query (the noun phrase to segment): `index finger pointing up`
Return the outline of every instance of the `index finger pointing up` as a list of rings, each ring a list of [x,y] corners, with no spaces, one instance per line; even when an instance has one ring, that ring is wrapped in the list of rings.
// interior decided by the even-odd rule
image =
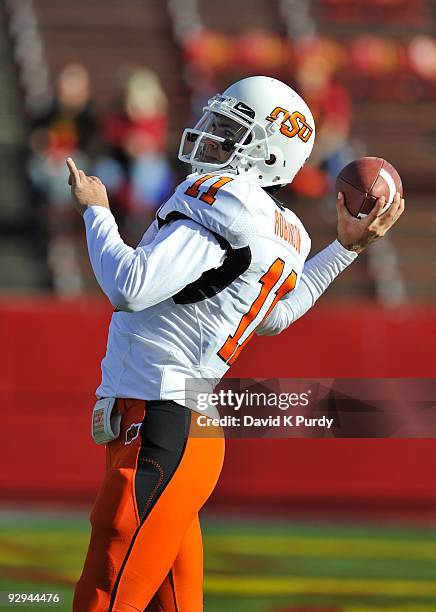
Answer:
[[[81,182],[79,181],[81,180],[80,175],[75,163],[72,158],[67,158],[66,163],[70,172],[70,176],[72,185],[76,185]]]

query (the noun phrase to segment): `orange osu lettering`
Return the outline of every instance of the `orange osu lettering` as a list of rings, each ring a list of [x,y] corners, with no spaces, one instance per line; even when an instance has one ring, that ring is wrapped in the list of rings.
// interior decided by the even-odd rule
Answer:
[[[282,115],[280,127],[280,132],[287,137],[290,138],[297,136],[304,142],[308,141],[313,132],[313,128],[308,124],[304,115],[300,111],[295,111],[292,113],[281,107],[276,107],[266,118],[268,121],[275,122],[279,121],[279,116]]]

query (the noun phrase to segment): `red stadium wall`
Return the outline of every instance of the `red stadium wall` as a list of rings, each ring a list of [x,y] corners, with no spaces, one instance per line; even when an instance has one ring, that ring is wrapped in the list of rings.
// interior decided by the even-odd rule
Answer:
[[[51,300],[4,300],[0,304],[0,332],[3,346],[0,380],[3,468],[0,472],[0,487],[5,501],[34,500],[89,501],[93,498],[104,468],[104,451],[90,440],[89,418],[111,311],[103,301],[95,300],[62,303]],[[343,503],[362,505],[372,503],[431,508],[436,504],[436,444],[434,440],[329,440],[229,440],[227,446],[227,458],[220,483],[210,503],[211,507],[234,505],[263,507],[274,505],[296,507]],[[412,309],[392,310],[369,305],[325,306],[321,304],[281,336],[253,339],[231,371],[233,377],[434,377],[436,309],[417,307]]]

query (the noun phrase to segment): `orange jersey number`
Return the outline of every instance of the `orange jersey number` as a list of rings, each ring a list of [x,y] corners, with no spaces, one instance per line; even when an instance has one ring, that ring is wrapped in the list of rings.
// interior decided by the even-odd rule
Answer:
[[[265,274],[259,280],[262,286],[259,294],[252,304],[248,312],[243,315],[234,334],[229,336],[224,344],[218,352],[218,354],[224,361],[230,365],[234,363],[241,351],[253,336],[255,330],[240,344],[240,340],[245,331],[258,315],[260,310],[265,303],[270,293],[282,275],[286,263],[282,259],[278,258],[273,263]],[[297,281],[297,275],[293,270],[278,287],[275,292],[275,296],[270,306],[258,325],[267,317],[280,299],[286,294],[294,289]]]
[[[228,183],[234,180],[234,179],[227,177],[222,177],[210,185],[208,189],[200,195],[200,200],[210,205],[213,205],[216,199],[216,195],[218,190],[223,186]],[[188,188],[185,192],[185,194],[195,198],[199,197],[200,191],[199,187],[205,182],[209,179],[215,176],[211,174],[207,174],[201,177]]]

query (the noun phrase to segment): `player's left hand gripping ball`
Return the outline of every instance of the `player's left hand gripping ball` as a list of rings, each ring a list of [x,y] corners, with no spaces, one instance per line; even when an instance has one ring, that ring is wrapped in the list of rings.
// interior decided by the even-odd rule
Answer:
[[[101,206],[110,209],[106,188],[99,178],[95,176],[87,176],[83,170],[79,170],[72,158],[67,158],[66,162],[70,173],[68,184],[71,185],[72,198],[76,208],[81,216],[91,206]]]

